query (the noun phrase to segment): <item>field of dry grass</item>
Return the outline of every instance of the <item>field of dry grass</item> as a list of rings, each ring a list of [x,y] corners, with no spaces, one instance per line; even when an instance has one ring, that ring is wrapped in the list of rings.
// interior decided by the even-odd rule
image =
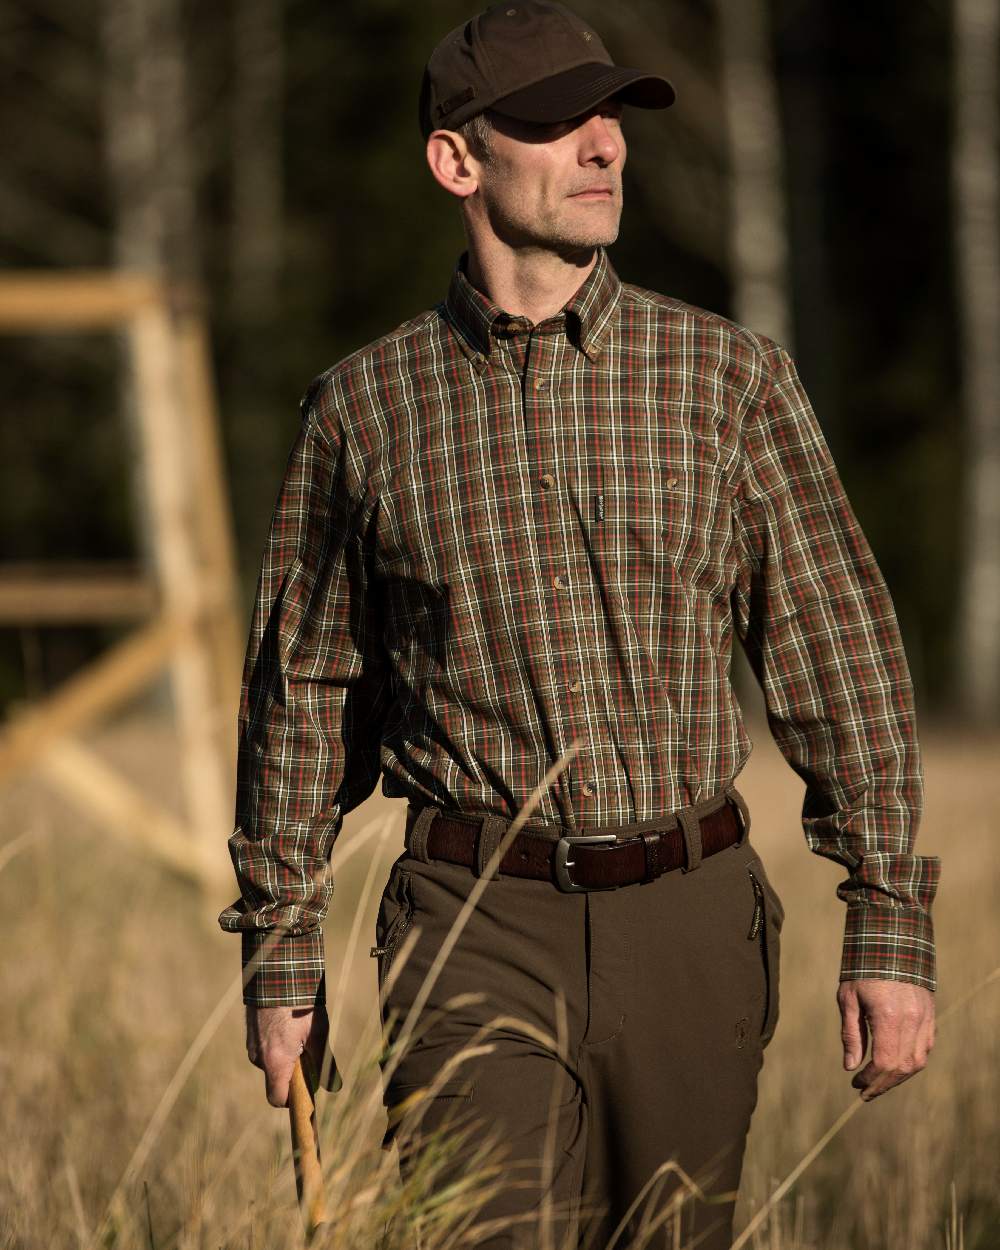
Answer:
[[[246,1061],[238,992],[238,942],[214,923],[218,909],[235,895],[209,900],[151,860],[117,844],[91,819],[28,777],[6,793],[0,843],[0,898],[7,934],[0,971],[0,1116],[0,1250],[102,1246],[180,1250],[290,1247],[302,1244],[290,1162],[287,1114],[265,1102],[262,1074]],[[1000,807],[1000,740],[923,726],[927,803],[918,850],[944,858],[935,916],[939,954],[938,1041],[925,1072],[855,1112],[794,1183],[747,1245],[776,1250],[992,1250],[1000,1246],[999,979],[975,991],[1000,962],[996,814]],[[843,870],[808,853],[799,822],[802,786],[758,726],[752,760],[738,783],[751,807],[754,839],[787,910],[782,939],[781,1020],[765,1058],[736,1219],[738,1231],[858,1096],[842,1066],[836,1000],[843,907],[833,893]],[[327,929],[328,979],[335,1052],[348,1084],[335,1096],[320,1096],[325,1173],[337,1200],[338,1246],[371,1250],[400,1196],[390,1168],[394,1156],[377,1150],[384,1124],[375,1054],[376,970],[369,953],[379,892],[402,843],[403,803],[375,797],[347,818],[337,857],[380,815],[391,815],[386,838],[370,837],[339,869]],[[154,791],[170,796],[174,775],[168,726],[149,716],[106,729],[98,745]]]

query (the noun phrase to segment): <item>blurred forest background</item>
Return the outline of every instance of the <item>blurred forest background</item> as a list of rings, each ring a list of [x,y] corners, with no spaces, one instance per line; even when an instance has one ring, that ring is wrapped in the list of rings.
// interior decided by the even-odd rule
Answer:
[[[619,62],[665,73],[678,89],[678,104],[665,112],[626,111],[625,214],[611,257],[623,279],[708,307],[778,338],[794,354],[852,501],[893,593],[922,710],[942,717],[996,723],[1000,698],[1000,444],[995,0],[837,5],[819,0],[617,0],[613,6],[577,0]],[[0,187],[0,260],[6,269],[135,266],[199,284],[206,294],[247,615],[271,507],[298,422],[298,402],[312,376],[441,298],[464,240],[458,211],[427,171],[415,110],[421,68],[435,42],[476,9],[453,0],[236,0],[210,5],[171,0],[7,0],[0,30],[3,178]],[[123,387],[124,356],[111,334],[0,336],[5,415],[0,433],[0,527],[3,560],[143,559],[144,536]],[[0,702],[42,694],[102,649],[116,625],[24,626],[0,629]]]

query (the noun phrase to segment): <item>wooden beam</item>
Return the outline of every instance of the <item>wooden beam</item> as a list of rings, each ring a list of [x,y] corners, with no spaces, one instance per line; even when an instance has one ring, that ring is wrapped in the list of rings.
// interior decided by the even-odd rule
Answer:
[[[149,626],[137,631],[66,680],[58,689],[44,699],[13,715],[0,730],[0,780],[23,771],[49,743],[70,732],[77,731],[107,713],[133,695],[158,673],[170,655],[191,630],[181,618],[161,618]]]
[[[233,885],[232,867],[224,843],[220,842],[211,856],[206,858],[204,845],[190,835],[177,818],[143,794],[141,790],[92,750],[72,737],[64,737],[49,744],[38,763],[43,774],[84,807],[89,818],[97,817],[108,830],[130,846],[143,852],[151,852],[174,870],[202,885],[209,884],[219,887]]]
[[[198,621],[200,630],[191,632],[171,650],[170,663],[180,749],[179,776],[187,798],[189,820],[194,835],[210,847],[227,834],[232,819],[231,798],[235,771],[220,753],[211,720],[220,700],[215,686],[216,663],[205,625],[218,606],[215,596],[228,597],[228,587],[214,586],[202,560],[194,518],[198,486],[185,410],[176,328],[163,303],[143,308],[129,323],[135,379],[146,495],[153,532],[153,557],[165,611],[173,618]]]
[[[100,622],[147,619],[153,615],[158,605],[159,596],[154,581],[136,571],[136,565],[105,562],[83,562],[72,564],[0,563],[0,625]]]
[[[238,615],[235,561],[212,387],[208,336],[196,287],[166,284],[155,273],[79,270],[43,272],[9,271],[0,278],[0,332],[127,329],[135,378],[142,468],[149,503],[155,583],[112,575],[83,582],[75,574],[37,577],[22,569],[0,581],[0,622],[122,618],[159,609],[161,616],[73,676],[47,698],[14,715],[0,729],[0,779],[39,763],[125,828],[148,827],[163,856],[208,865],[206,881],[230,830],[235,748],[232,731],[238,707],[243,638]],[[142,806],[141,796],[65,740],[139,691],[163,666],[169,666],[179,735],[178,779],[187,812],[184,835]]]
[[[212,376],[210,344],[206,320],[197,310],[192,309],[177,318],[178,363],[182,400],[190,431],[190,451],[195,475],[196,523],[204,580],[218,592],[218,604],[209,621],[211,644],[214,650],[217,689],[220,700],[232,704],[234,719],[238,710],[242,667],[246,642],[245,627],[238,612],[239,597],[236,551],[231,509],[226,490],[227,479]]]
[[[7,270],[0,281],[0,330],[8,332],[39,332],[72,329],[106,329],[124,324],[139,311],[155,303],[161,298],[162,284],[153,276],[139,272],[95,270],[60,271],[56,272]]]
[[[199,314],[189,313],[177,319],[179,378],[185,410],[189,417],[192,459],[197,477],[199,510],[197,518],[202,546],[209,567],[226,581],[226,592],[236,594],[236,555],[230,507],[223,488],[226,476],[211,369],[210,346],[206,324]]]

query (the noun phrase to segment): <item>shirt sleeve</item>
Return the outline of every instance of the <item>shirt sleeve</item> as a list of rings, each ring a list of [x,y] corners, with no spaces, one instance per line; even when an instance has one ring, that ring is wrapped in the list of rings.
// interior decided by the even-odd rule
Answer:
[[[913,849],[922,809],[923,783],[912,683],[890,595],[870,547],[851,508],[825,440],[789,353],[763,336],[770,372],[760,399],[745,420],[742,471],[733,502],[739,571],[732,598],[735,628],[764,694],[769,727],[781,752],[806,785],[802,818],[808,848],[845,866],[850,872],[835,890],[847,909],[840,978],[896,978],[936,989],[935,945],[930,909],[940,876],[940,857],[915,855]]]
[[[301,425],[289,456],[270,525],[258,581],[242,680],[238,727],[236,822],[228,845],[242,896],[217,917],[223,930],[241,933],[243,969],[277,926],[285,931],[244,986],[244,1001],[259,1006],[312,1006],[325,1001],[323,922],[333,890],[333,881],[315,879],[326,867],[344,815],[372,793],[380,773],[381,723],[390,682],[379,637],[365,545],[355,528],[359,510],[347,491],[344,447],[335,430],[317,427],[310,401],[315,385],[303,399]]]

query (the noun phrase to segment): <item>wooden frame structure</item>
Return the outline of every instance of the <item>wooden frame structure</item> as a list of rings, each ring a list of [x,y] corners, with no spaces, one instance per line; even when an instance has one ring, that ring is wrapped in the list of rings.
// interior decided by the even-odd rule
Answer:
[[[196,293],[179,291],[142,273],[91,271],[45,274],[8,271],[0,280],[0,332],[125,331],[135,386],[142,483],[148,498],[153,568],[147,576],[109,565],[0,565],[0,624],[138,620],[131,633],[45,697],[12,714],[0,728],[0,781],[34,767],[124,838],[141,845],[205,887],[220,888],[234,881],[226,847],[233,811],[236,717],[244,640],[241,635],[233,535],[218,427],[206,323]],[[158,804],[87,746],[81,734],[156,679],[166,669],[169,674],[179,740],[181,817]]]

